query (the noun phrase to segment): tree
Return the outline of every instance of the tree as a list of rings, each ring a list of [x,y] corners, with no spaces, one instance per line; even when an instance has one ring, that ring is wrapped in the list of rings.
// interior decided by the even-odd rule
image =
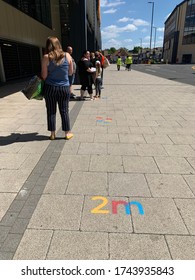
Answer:
[[[116,52],[116,49],[113,47],[112,46],[109,50],[109,53],[112,54]]]
[[[139,46],[135,46],[133,50],[132,49],[133,53],[139,53],[142,48]]]

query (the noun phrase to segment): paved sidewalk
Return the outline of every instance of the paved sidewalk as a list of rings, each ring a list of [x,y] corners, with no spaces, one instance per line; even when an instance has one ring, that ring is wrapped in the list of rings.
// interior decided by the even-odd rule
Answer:
[[[195,91],[194,87],[135,71],[128,72],[124,70],[116,71],[116,65],[111,65],[104,73],[104,87],[101,100],[79,102],[75,101],[70,102],[72,130],[76,136],[68,142],[62,139],[59,115],[57,120],[59,132],[57,141],[49,141],[46,129],[46,116],[44,102],[38,101],[29,101],[19,92],[0,99],[0,249],[0,259],[148,259],[195,259]],[[79,86],[74,86],[75,93],[79,93]],[[132,202],[129,209],[125,202]]]

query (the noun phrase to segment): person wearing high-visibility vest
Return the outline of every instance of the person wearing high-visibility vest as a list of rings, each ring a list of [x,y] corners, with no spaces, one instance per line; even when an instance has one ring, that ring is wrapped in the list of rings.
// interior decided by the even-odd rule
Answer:
[[[131,71],[131,65],[133,61],[132,60],[132,56],[129,55],[126,59],[125,61],[126,67],[127,70],[130,71]]]
[[[120,56],[119,55],[116,62],[117,64],[117,70],[120,71],[120,66],[122,65],[122,61]]]

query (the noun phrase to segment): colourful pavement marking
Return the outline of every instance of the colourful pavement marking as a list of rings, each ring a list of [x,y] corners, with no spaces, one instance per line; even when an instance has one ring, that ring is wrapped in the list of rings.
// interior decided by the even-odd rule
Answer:
[[[96,122],[101,123],[107,123],[112,122],[112,118],[106,118],[104,121],[102,117],[96,117]]]

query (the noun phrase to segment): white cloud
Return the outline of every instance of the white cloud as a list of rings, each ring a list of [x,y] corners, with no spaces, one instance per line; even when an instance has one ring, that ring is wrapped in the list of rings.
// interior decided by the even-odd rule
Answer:
[[[130,21],[130,18],[126,17],[124,17],[120,19],[119,18],[118,22],[126,22]]]
[[[148,31],[148,29],[146,28],[144,28],[140,31],[143,33],[149,32]]]
[[[117,49],[121,47],[122,46],[122,42],[114,39],[111,39],[103,43],[103,49],[108,49],[112,47],[116,48]]]
[[[136,26],[147,26],[150,24],[146,21],[141,19],[132,19],[132,24],[134,24]]]
[[[124,42],[126,43],[130,43],[134,40],[130,39],[125,39]]]
[[[114,0],[116,1],[112,2],[108,0],[101,0],[100,3],[102,8],[114,7],[125,4],[127,2],[119,0]]]
[[[162,32],[164,32],[164,27],[162,28],[157,28],[157,31]]]
[[[116,13],[117,9],[110,9],[103,12],[105,14],[111,14]]]

